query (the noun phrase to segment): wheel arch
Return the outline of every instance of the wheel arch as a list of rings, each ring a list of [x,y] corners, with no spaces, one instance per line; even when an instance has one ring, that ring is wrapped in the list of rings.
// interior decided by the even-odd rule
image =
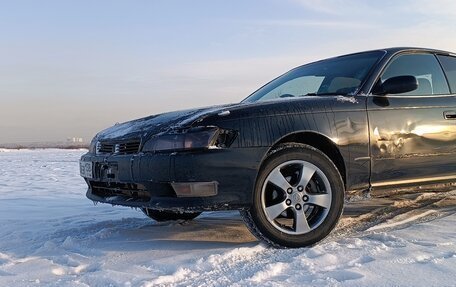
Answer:
[[[345,188],[347,183],[347,174],[345,162],[343,157],[336,143],[326,136],[320,133],[313,131],[303,131],[299,132],[295,132],[287,135],[283,137],[273,144],[271,148],[267,152],[266,156],[278,146],[278,145],[286,143],[297,143],[306,144],[311,146],[319,150],[329,157],[331,161],[335,164],[342,178]]]

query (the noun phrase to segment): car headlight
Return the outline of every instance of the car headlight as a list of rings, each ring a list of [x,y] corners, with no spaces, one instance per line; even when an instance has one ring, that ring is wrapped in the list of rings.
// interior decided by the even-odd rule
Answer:
[[[228,147],[233,142],[236,135],[234,131],[223,130],[217,127],[195,127],[182,132],[171,133],[160,135],[149,140],[144,145],[142,151],[147,152],[175,151],[184,150],[204,149],[215,148],[221,148]]]

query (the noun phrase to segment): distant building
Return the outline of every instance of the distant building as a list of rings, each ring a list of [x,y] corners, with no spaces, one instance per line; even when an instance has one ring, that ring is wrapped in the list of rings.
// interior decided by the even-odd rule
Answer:
[[[85,142],[83,140],[83,138],[79,137],[73,137],[71,138],[67,138],[67,142],[70,143],[81,143]]]

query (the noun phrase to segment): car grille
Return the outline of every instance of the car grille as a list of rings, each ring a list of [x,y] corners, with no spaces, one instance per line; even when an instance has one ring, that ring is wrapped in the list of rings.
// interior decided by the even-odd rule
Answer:
[[[127,141],[115,143],[111,142],[98,142],[96,148],[97,155],[98,154],[134,154],[139,152],[140,148],[140,140],[134,140],[130,141]]]

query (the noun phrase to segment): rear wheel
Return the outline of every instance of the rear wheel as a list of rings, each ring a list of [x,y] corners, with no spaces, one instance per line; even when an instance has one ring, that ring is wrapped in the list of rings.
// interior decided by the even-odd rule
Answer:
[[[344,186],[340,175],[337,169],[330,159],[320,151],[310,146],[301,144],[283,144],[269,155],[259,173],[253,199],[253,206],[248,210],[240,212],[248,227],[257,238],[271,245],[278,247],[303,247],[312,245],[326,237],[335,227],[343,210],[344,194]]]
[[[182,220],[191,220],[195,218],[201,214],[201,212],[185,212],[181,213],[168,211],[162,211],[145,208],[142,208],[141,211],[147,216],[155,220],[161,222],[161,221]]]

